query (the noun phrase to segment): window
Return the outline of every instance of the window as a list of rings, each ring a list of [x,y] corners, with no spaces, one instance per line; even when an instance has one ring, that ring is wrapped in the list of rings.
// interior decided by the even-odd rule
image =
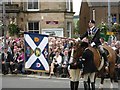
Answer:
[[[71,22],[67,22],[67,37],[71,37]]]
[[[11,0],[6,0],[6,4],[7,4],[11,5],[13,1]]]
[[[53,36],[63,37],[63,28],[45,28],[47,29],[42,29],[42,34]]]
[[[28,22],[28,31],[34,33],[39,33],[39,22]]]
[[[28,0],[28,9],[26,10],[31,11],[39,11],[39,5],[38,0]]]
[[[66,7],[67,11],[71,11],[71,0],[66,0]]]

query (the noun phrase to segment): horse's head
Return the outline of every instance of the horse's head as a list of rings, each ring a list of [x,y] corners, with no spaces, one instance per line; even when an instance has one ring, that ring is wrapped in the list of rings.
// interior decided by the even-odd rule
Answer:
[[[84,50],[82,46],[81,48],[81,42],[74,42],[73,46],[74,50],[73,56],[74,58],[78,58],[82,56],[83,50]]]

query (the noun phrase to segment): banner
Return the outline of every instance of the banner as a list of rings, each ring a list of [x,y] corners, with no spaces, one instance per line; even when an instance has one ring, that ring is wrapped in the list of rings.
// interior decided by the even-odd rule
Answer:
[[[30,33],[26,32],[24,33],[25,45],[25,69],[31,70],[44,71],[48,72],[49,71],[48,56],[48,37],[47,35],[43,35],[34,33]]]

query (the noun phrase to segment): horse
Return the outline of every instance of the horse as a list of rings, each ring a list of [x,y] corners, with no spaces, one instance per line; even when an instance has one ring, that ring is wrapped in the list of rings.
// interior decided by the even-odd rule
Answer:
[[[101,80],[99,88],[102,89],[103,88],[104,78],[105,80],[105,75],[103,75],[107,72],[106,71],[104,63],[104,59],[102,59],[100,53],[98,49],[90,46],[89,45],[88,49],[91,50],[94,56],[94,63],[96,67],[98,70],[99,71],[95,74],[97,74],[101,75],[100,79],[101,77]],[[115,65],[117,57],[117,55],[115,51],[109,46],[105,45],[103,45],[103,47],[106,51],[107,49],[108,55],[107,56],[109,64],[107,73],[109,74],[110,79],[111,83],[110,88],[113,88],[113,82],[115,71]],[[74,57],[78,57],[78,58],[82,56],[83,51],[81,46],[80,45],[81,42],[75,42],[77,43],[76,46],[77,44],[76,48],[77,46],[76,53],[78,53],[74,55],[77,55]],[[95,79],[96,81],[96,76]]]

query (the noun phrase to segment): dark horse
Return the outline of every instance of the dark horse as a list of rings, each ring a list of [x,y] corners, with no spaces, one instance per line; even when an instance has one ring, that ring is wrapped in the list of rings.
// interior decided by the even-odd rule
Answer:
[[[105,75],[104,75],[106,72],[103,59],[101,59],[101,56],[98,49],[96,48],[94,48],[90,46],[88,47],[90,51],[91,50],[93,52],[94,58],[94,63],[96,67],[98,70],[98,72],[101,77],[101,83],[99,88],[103,88],[104,78],[105,80]],[[106,49],[108,52],[108,56],[107,56],[109,64],[108,71],[107,72],[109,75],[111,83],[110,88],[113,88],[113,82],[115,71],[115,64],[117,56],[116,57],[116,52],[110,47],[106,45],[103,46],[105,50]],[[82,48],[80,45],[80,42],[77,42],[76,47],[77,47],[76,51],[77,49],[76,54],[77,52],[76,57],[78,57],[82,56],[83,51],[82,51],[81,47]]]

